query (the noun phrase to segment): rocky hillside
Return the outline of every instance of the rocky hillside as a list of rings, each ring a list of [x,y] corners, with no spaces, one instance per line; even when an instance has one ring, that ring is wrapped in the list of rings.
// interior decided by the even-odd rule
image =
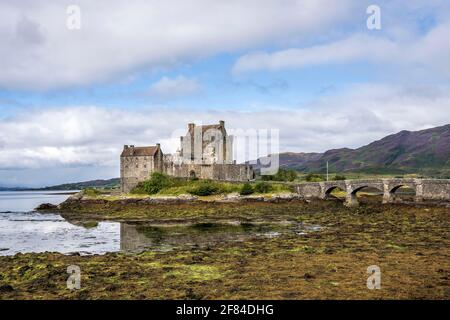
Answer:
[[[357,172],[386,174],[423,173],[450,175],[450,124],[444,126],[418,131],[402,131],[366,145],[357,149],[346,148],[329,150],[323,153],[280,153],[280,166],[291,168],[305,172],[325,172],[327,160],[331,172]]]

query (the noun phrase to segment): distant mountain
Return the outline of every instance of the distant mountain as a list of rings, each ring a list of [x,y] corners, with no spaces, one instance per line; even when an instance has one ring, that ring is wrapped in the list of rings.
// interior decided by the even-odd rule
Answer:
[[[94,180],[82,182],[64,184],[39,188],[12,187],[0,187],[0,191],[36,191],[45,190],[49,191],[56,190],[81,190],[81,189],[94,187],[99,188],[114,188],[119,187],[120,183],[120,178],[112,178],[114,179],[102,180]]]
[[[0,187],[0,191],[24,191],[28,190],[27,188],[15,187]]]
[[[102,180],[94,180],[82,182],[62,184],[60,185],[51,186],[42,188],[39,190],[80,190],[86,188],[94,187],[99,188],[114,188],[119,186],[120,184],[120,178],[112,178],[114,179]]]
[[[295,153],[289,152],[280,154],[280,166],[295,169],[304,172],[325,172],[327,160],[330,172],[356,172],[390,174],[417,173],[450,174],[450,124],[420,131],[402,131],[366,145],[357,149],[346,148],[329,150],[323,153]]]

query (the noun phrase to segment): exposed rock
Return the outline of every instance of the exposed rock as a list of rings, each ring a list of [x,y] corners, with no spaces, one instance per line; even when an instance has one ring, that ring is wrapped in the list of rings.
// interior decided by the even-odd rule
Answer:
[[[14,289],[11,285],[5,284],[6,285],[1,285],[0,288],[0,292],[2,293],[13,292],[14,290]]]
[[[63,209],[69,207],[74,203],[80,202],[83,199],[84,193],[85,192],[81,191],[77,193],[72,195],[69,197],[63,202],[56,207],[59,209]]]
[[[126,205],[127,204],[136,204],[142,202],[147,199],[141,200],[143,199],[129,198],[125,198],[127,199],[123,199],[119,200],[119,203],[122,204]]]
[[[187,203],[194,202],[198,200],[198,197],[190,195],[184,194],[177,196],[151,197],[145,198],[140,200],[139,203],[148,204],[161,204],[170,203]]]
[[[249,202],[255,202],[264,201],[264,196],[252,195],[248,195],[250,196],[243,196],[240,198],[244,201]]]
[[[241,199],[241,195],[240,197],[239,193],[230,193],[225,195],[221,198],[215,201],[216,202],[220,203],[235,202],[239,202]]]
[[[82,199],[84,195],[84,192],[82,191],[80,192],[79,192],[70,196],[66,201],[78,201]]]
[[[42,203],[44,204],[40,204],[37,208],[34,209],[37,211],[54,210],[58,209],[58,206],[57,206],[53,204],[47,203]]]
[[[276,194],[274,195],[270,198],[266,198],[265,201],[269,202],[273,202],[290,201],[296,199],[303,199],[298,194],[294,193],[279,193],[281,194]]]
[[[179,199],[186,200],[198,200],[198,198],[199,197],[188,194],[182,194],[178,196]]]
[[[139,201],[139,203],[146,204],[156,204],[173,203],[177,203],[179,199],[175,196],[166,196],[164,197],[151,197],[145,198]]]

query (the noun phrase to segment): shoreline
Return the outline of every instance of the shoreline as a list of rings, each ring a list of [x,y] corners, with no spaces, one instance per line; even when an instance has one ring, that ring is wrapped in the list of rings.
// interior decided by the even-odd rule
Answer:
[[[229,194],[201,197],[183,194],[178,196],[154,195],[105,194],[98,196],[88,196],[82,191],[72,195],[59,205],[43,203],[34,210],[43,213],[57,213],[68,219],[77,219],[98,220],[102,219],[109,220],[145,220],[164,219],[162,220],[199,218],[212,216],[219,218],[231,216],[229,214],[215,213],[215,210],[223,208],[232,208],[237,212],[236,216],[246,216],[244,209],[253,206],[265,207],[270,212],[270,207],[283,206],[294,204],[300,209],[312,209],[332,207],[337,211],[358,212],[367,210],[367,208],[398,207],[422,208],[427,207],[450,207],[450,202],[436,201],[429,201],[418,203],[411,200],[394,203],[382,204],[380,195],[362,195],[363,206],[359,207],[344,207],[342,198],[327,199],[327,200],[312,198],[307,199],[297,194],[293,193],[262,194],[243,196],[235,193]]]

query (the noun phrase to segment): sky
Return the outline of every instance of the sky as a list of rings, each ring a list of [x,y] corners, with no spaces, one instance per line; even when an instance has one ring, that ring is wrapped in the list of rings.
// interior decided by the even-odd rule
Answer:
[[[0,186],[24,186],[35,187],[119,176],[119,156],[124,144],[153,145],[159,141],[165,154],[176,151],[179,137],[185,133],[188,122],[208,124],[224,120],[228,130],[279,130],[279,152],[321,152],[335,148],[356,148],[402,130],[419,130],[450,123],[450,2],[445,0],[401,0],[395,1],[331,0],[164,0],[105,1],[0,0]]]

